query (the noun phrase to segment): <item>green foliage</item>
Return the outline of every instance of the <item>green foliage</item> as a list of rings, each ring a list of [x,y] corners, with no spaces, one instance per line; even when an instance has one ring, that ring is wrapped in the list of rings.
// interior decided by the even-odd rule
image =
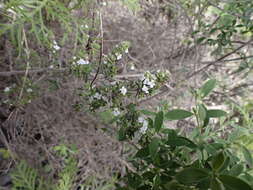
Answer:
[[[94,25],[98,23],[95,17],[92,27],[89,19],[80,20],[73,16],[72,11],[86,8],[86,1],[34,0],[30,1],[24,0],[10,0],[4,2],[4,6],[1,10],[0,37],[4,35],[9,39],[16,48],[18,55],[28,61],[33,57],[33,50],[29,48],[27,41],[36,39],[36,45],[40,45],[52,51],[53,58],[56,63],[58,50],[71,39],[74,43],[73,57],[66,60],[73,63],[69,66],[70,73],[85,80],[85,84],[80,94],[89,105],[91,111],[109,107],[110,112],[105,113],[103,117],[115,122],[119,127],[118,136],[119,140],[137,140],[141,147],[131,161],[137,172],[128,171],[124,179],[125,186],[118,185],[118,190],[163,190],[172,189],[179,190],[197,189],[204,190],[209,189],[216,190],[223,189],[234,190],[241,189],[250,190],[253,186],[253,160],[252,156],[253,144],[252,134],[242,128],[246,126],[252,126],[252,119],[250,113],[246,108],[238,108],[243,116],[243,126],[232,126],[237,129],[230,135],[219,138],[210,120],[214,118],[221,119],[229,115],[225,110],[211,109],[205,104],[205,100],[215,87],[217,82],[214,78],[204,83],[202,87],[193,92],[197,104],[192,110],[176,109],[163,109],[156,113],[148,110],[138,110],[134,104],[125,105],[126,98],[142,98],[155,92],[169,77],[168,72],[144,73],[143,78],[133,81],[114,80],[117,73],[117,62],[127,53],[131,43],[124,41],[115,46],[107,55],[103,55],[99,37],[87,35],[97,30]],[[225,2],[217,0],[208,2],[203,0],[182,1],[182,5],[194,16],[197,17],[197,29],[192,34],[196,39],[196,44],[207,44],[216,48],[212,54],[222,54],[228,50],[233,49],[233,37],[239,34],[243,37],[252,35],[253,27],[251,20],[253,4],[251,0]],[[36,190],[45,189],[68,190],[72,188],[77,172],[77,162],[74,149],[61,145],[53,148],[63,160],[63,170],[58,174],[59,179],[57,183],[53,185],[46,183],[44,179],[40,177],[36,171],[23,162],[18,165],[12,175],[13,181],[13,189],[19,189]],[[190,119],[194,117],[196,121],[195,127],[191,134],[184,136],[176,130],[166,128],[166,123],[175,120]],[[195,13],[197,8],[206,11],[210,6],[218,17],[217,22],[209,23]],[[123,2],[134,12],[139,11],[139,0],[128,0]],[[251,62],[244,61],[235,72],[242,71],[246,69],[252,69]],[[98,74],[102,74],[105,79],[100,87],[93,84]],[[28,79],[24,78],[21,91],[33,86],[27,84]],[[62,33],[57,35],[52,23],[56,25]],[[27,101],[24,97],[23,102],[28,102],[35,94],[29,93]],[[95,186],[102,189],[113,188],[109,183],[108,186]],[[78,49],[79,44],[86,45],[87,50]],[[245,55],[240,53],[241,58],[245,59]],[[95,185],[87,181],[88,189],[90,184]],[[31,66],[27,64],[27,70]],[[217,7],[213,6],[213,2]]]
[[[193,113],[185,110],[178,109],[169,111],[164,115],[170,120],[179,120],[195,116],[197,122],[195,134],[188,137],[180,135],[177,130],[162,128],[163,122],[163,111],[159,111],[156,115],[141,111],[154,119],[150,118],[149,127],[147,132],[140,137],[139,142],[141,147],[132,160],[132,162],[136,169],[136,172],[128,171],[128,175],[124,178],[125,186],[123,187],[118,186],[118,190],[139,190],[143,189],[148,190],[154,189],[165,190],[173,188],[183,190],[194,189],[205,190],[209,188],[213,190],[222,189],[232,190],[247,189],[253,189],[250,179],[253,178],[251,174],[252,170],[251,166],[252,160],[251,154],[247,149],[243,148],[244,161],[239,154],[234,154],[233,150],[234,143],[228,139],[220,139],[216,136],[209,138],[212,132],[209,128],[210,124],[206,121],[207,119],[224,117],[227,115],[225,111],[219,110],[209,110],[207,106],[203,104],[203,99],[214,89],[216,81],[212,79],[204,84],[195,94],[197,102],[196,108],[193,109]]]
[[[77,161],[75,157],[76,152],[76,148],[73,147],[69,148],[67,146],[63,145],[58,145],[60,146],[55,146],[54,149],[57,153],[57,154],[63,158],[64,164],[62,171],[59,174],[59,179],[57,184],[55,188],[53,189],[60,190],[68,190],[72,189],[73,184],[77,173],[78,168],[77,167]]]
[[[47,187],[48,183],[45,183],[44,179],[39,176],[37,171],[34,169],[28,166],[26,162],[22,161],[16,166],[16,167],[14,171],[13,171],[11,175],[13,184],[12,190],[21,190],[19,189],[28,190],[42,190],[47,189]]]
[[[31,167],[24,161],[19,162],[14,170],[11,175],[13,183],[13,185],[12,189],[15,190],[21,190],[19,189],[28,190],[70,190],[73,186],[77,171],[77,161],[73,154],[75,153],[75,149],[71,148],[71,149],[64,145],[58,145],[60,146],[55,146],[54,149],[57,153],[57,154],[63,158],[64,164],[63,168],[60,172],[59,174],[59,178],[56,184],[54,184],[49,180],[53,181],[53,179],[45,179],[40,176],[36,170]]]
[[[187,118],[192,116],[194,114],[190,112],[185,110],[177,109],[173,109],[175,110],[172,110],[168,112],[165,114],[165,118],[169,120],[179,120]]]

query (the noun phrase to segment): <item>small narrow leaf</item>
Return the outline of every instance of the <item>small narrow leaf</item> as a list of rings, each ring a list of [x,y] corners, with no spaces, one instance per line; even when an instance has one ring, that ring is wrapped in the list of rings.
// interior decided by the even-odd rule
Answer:
[[[156,113],[148,110],[141,110],[139,111],[145,115],[149,116],[153,116],[157,114]]]
[[[219,153],[213,157],[212,162],[212,168],[215,170],[217,170],[221,168],[225,161],[225,157],[223,152],[221,152]]]
[[[206,118],[207,113],[206,110],[205,106],[202,104],[201,103],[198,107],[198,115],[200,119],[200,120],[204,122]]]
[[[245,159],[247,163],[250,167],[251,169],[253,166],[253,162],[252,153],[244,146],[242,146],[242,151]]]
[[[192,116],[194,114],[190,112],[185,110],[179,109],[174,109],[176,110],[172,110],[168,112],[165,114],[165,118],[169,120],[181,120]]]
[[[125,131],[123,127],[122,126],[118,132],[118,140],[121,141],[125,140],[126,138]]]
[[[221,110],[211,109],[213,110],[208,110],[207,113],[207,117],[212,118],[216,118],[226,116],[227,114],[225,111]]]
[[[177,136],[179,137],[171,138],[172,139],[168,138],[168,141],[166,143],[167,145],[174,146],[185,146],[191,148],[197,148],[197,145],[195,144],[190,140],[184,137],[183,137]]]
[[[190,184],[197,183],[206,178],[209,176],[209,173],[206,171],[202,169],[196,168],[187,168],[183,170],[176,175],[176,179],[181,183],[186,184]]]
[[[212,79],[208,80],[200,89],[200,91],[203,99],[205,97],[215,88],[216,84],[216,80],[215,79]]]
[[[164,116],[163,111],[159,111],[161,112],[158,112],[155,118],[155,122],[154,125],[156,132],[159,132],[160,128],[161,129],[163,122],[163,118]]]
[[[244,181],[236,177],[227,175],[221,175],[220,174],[219,179],[222,183],[226,189],[231,190],[252,190],[251,186]]]
[[[149,145],[149,152],[152,158],[153,157],[154,157],[158,151],[159,145],[160,140],[158,138],[154,138]]]
[[[228,167],[230,163],[230,158],[228,155],[225,159],[225,160],[222,166],[220,167],[218,172],[221,173],[228,168]]]

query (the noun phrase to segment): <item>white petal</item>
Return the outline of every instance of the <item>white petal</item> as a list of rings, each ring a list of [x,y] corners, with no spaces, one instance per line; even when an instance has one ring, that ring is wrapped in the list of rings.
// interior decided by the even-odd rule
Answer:
[[[142,88],[142,91],[146,92],[144,93],[149,93],[148,89],[149,91],[149,89],[145,84]]]
[[[10,87],[6,87],[4,90],[5,94],[6,93],[10,91]]]

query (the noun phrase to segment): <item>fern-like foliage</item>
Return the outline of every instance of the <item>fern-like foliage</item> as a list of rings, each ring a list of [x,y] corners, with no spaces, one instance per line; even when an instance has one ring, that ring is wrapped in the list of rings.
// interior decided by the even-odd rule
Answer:
[[[77,170],[77,162],[75,158],[69,158],[65,160],[65,168],[63,169],[59,175],[60,179],[59,178],[58,183],[55,189],[58,190],[69,190],[73,187],[73,183],[76,176]]]
[[[64,167],[60,173],[59,174],[59,179],[57,184],[55,188],[53,189],[58,190],[69,190],[73,188],[74,181],[77,173],[78,168],[77,167],[77,158],[76,160],[75,155],[76,150],[74,150],[73,146],[70,150],[67,146],[63,145],[59,145],[59,146],[54,147],[54,149],[57,153],[57,154],[63,158],[64,163]]]
[[[15,170],[11,174],[13,186],[12,185],[12,190],[71,190],[73,187],[74,182],[78,168],[77,167],[77,160],[74,155],[74,151],[73,151],[64,145],[60,145],[55,147],[55,150],[57,154],[63,158],[63,162],[64,164],[63,168],[58,175],[59,177],[58,181],[54,184],[47,181],[42,178],[35,169],[30,167],[25,161],[21,161],[18,165],[17,163]]]
[[[51,30],[52,28],[49,23],[53,22],[57,23],[57,27],[61,29],[64,33],[64,39],[67,38],[68,34],[73,31],[73,23],[76,23],[78,19],[74,17],[71,13],[73,8],[69,5],[71,1],[70,0],[67,4],[66,1],[54,0],[11,0],[4,2],[3,7],[0,11],[2,17],[0,21],[0,38],[4,33],[11,39],[12,43],[16,45],[19,53],[24,49],[24,42],[23,44],[24,33],[32,38],[37,40],[33,42],[36,42],[46,47],[50,46],[50,43],[54,37],[53,31]],[[84,3],[73,1],[76,9],[82,7]]]
[[[14,171],[13,171],[11,175],[13,184],[12,189],[13,190],[47,190],[45,189],[49,190],[46,186],[45,182],[43,180],[38,174],[36,170],[28,166],[28,165],[25,161],[21,161],[16,167]]]

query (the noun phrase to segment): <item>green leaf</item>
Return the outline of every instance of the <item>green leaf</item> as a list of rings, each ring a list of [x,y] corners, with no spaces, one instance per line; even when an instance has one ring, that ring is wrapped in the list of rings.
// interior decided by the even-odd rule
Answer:
[[[179,183],[188,184],[192,184],[197,183],[206,178],[209,176],[209,173],[205,170],[197,168],[188,168],[184,169],[175,176],[177,181],[181,182]]]
[[[207,38],[205,37],[201,37],[197,39],[196,42],[198,44],[199,44],[205,40]]]
[[[243,172],[244,168],[245,167],[241,164],[237,164],[235,165],[230,169],[229,174],[233,176],[238,176]]]
[[[198,115],[201,121],[205,121],[207,113],[206,110],[205,106],[202,104],[201,103],[198,107]]]
[[[176,110],[172,110],[168,112],[165,114],[165,118],[169,120],[181,120],[189,117],[193,115],[194,114],[190,112],[185,110],[179,109],[174,109]]]
[[[216,81],[215,79],[211,79],[209,80],[200,88],[201,96],[202,98],[206,97],[215,87],[216,85]]]
[[[179,137],[181,136],[177,137],[169,139],[167,139],[169,140],[165,143],[171,146],[186,146],[190,148],[197,148],[197,145],[190,140],[184,137]]]
[[[122,126],[118,132],[118,140],[121,141],[125,140],[126,138],[126,136],[125,131],[123,127]]]
[[[225,169],[225,172],[228,167],[230,163],[230,157],[228,156],[227,155],[223,164],[219,169],[219,173],[225,174],[223,173],[222,173]]]
[[[247,163],[250,167],[251,169],[253,165],[253,162],[252,153],[244,146],[242,146],[242,151],[245,159]]]
[[[212,118],[216,118],[226,116],[227,114],[225,111],[216,109],[211,109],[213,110],[207,110],[207,117]]]
[[[221,182],[216,178],[214,178],[211,182],[211,190],[225,190]]]
[[[145,147],[141,149],[136,153],[135,157],[141,158],[145,158],[145,157],[149,156],[149,147]]]
[[[148,116],[152,116],[156,115],[156,113],[148,110],[140,110],[141,113]]]
[[[149,152],[152,158],[154,158],[154,157],[158,151],[160,140],[157,138],[153,138],[150,144],[149,145]]]
[[[242,174],[241,173],[240,178],[244,180],[252,186],[253,186],[253,176],[246,172]]]
[[[226,189],[227,190],[252,190],[252,189],[249,184],[248,184],[244,181],[236,177],[227,175],[221,175],[220,174],[219,179],[223,184]]]
[[[165,183],[165,188],[168,189],[175,189],[176,190],[182,186],[176,181],[174,180],[172,181],[171,181],[166,184]]]
[[[212,178],[209,177],[205,178],[198,183],[196,187],[200,190],[205,190],[209,189],[211,181],[211,179]]]
[[[219,152],[218,154],[213,157],[212,162],[212,168],[217,171],[218,170],[221,168],[225,161],[225,156],[223,152]]]
[[[163,111],[159,111],[161,112],[158,112],[155,118],[154,126],[157,133],[158,131],[159,133],[160,128],[161,129],[163,122],[163,118],[164,116]]]

